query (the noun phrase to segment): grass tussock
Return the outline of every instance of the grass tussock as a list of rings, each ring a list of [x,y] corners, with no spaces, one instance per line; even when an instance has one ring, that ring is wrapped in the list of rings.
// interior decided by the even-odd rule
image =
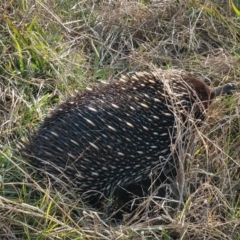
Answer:
[[[4,1],[0,2],[0,167],[0,239],[234,239],[240,239],[240,109],[239,80],[240,76],[239,61],[239,22],[237,1],[212,1],[208,0],[198,1],[177,1],[173,0],[155,1],[66,1]],[[228,82],[236,83],[236,90],[233,95],[216,99],[208,113],[208,120],[188,144],[181,158],[183,166],[179,175],[184,177],[173,184],[180,197],[175,199],[171,193],[161,200],[151,197],[144,201],[142,211],[131,218],[126,217],[122,225],[113,225],[102,220],[100,213],[83,208],[81,201],[74,196],[70,189],[66,189],[65,193],[52,193],[50,183],[44,187],[33,179],[21,157],[17,154],[16,147],[20,140],[35,128],[50,108],[76,90],[95,83],[101,79],[111,81],[121,74],[129,71],[154,69],[180,68],[192,73],[215,86]],[[153,208],[152,215],[147,214],[149,204]]]

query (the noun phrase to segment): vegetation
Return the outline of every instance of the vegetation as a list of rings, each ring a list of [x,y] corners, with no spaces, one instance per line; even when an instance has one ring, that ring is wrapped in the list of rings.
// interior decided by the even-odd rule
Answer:
[[[240,239],[240,101],[239,88],[240,70],[239,63],[240,47],[239,43],[240,39],[239,1],[203,0],[167,0],[161,1],[141,0],[89,1],[65,0],[51,1],[25,0],[19,1],[3,0],[0,4],[0,186],[0,239],[170,239]],[[184,69],[207,81],[213,86],[228,82],[236,83],[236,90],[232,96],[221,97],[216,100],[209,111],[206,123],[185,151],[184,174],[185,178],[177,183],[183,192],[182,197],[174,208],[168,203],[174,200],[170,196],[161,201],[151,198],[146,201],[146,205],[152,201],[155,205],[155,209],[162,209],[153,217],[149,217],[146,209],[144,214],[135,216],[131,220],[127,217],[122,224],[111,224],[102,220],[97,212],[82,208],[81,202],[74,201],[68,196],[76,193],[63,194],[51,192],[50,184],[44,187],[36,181],[26,169],[24,160],[19,155],[16,147],[25,136],[38,126],[39,122],[55,104],[78,89],[94,84],[99,81],[116,79],[119,75],[130,71],[153,69],[157,68],[177,68]]]

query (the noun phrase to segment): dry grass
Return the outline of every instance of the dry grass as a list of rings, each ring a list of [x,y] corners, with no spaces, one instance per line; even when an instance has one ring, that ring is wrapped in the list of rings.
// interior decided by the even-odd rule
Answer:
[[[224,1],[212,1],[208,0],[198,1],[176,1],[172,0],[156,1],[75,1],[15,1],[5,0],[0,3],[0,161],[0,239],[236,239],[240,239],[240,110],[239,79],[240,75],[239,62],[239,20],[230,6]],[[35,128],[48,110],[57,102],[78,88],[82,88],[99,80],[111,80],[129,71],[159,68],[181,68],[206,80],[212,85],[233,82],[237,85],[234,95],[217,99],[210,109],[206,123],[197,133],[184,151],[182,157],[184,165],[183,171],[185,178],[175,183],[175,191],[180,192],[181,198],[174,198],[171,194],[160,201],[155,197],[149,197],[144,203],[144,214],[128,219],[121,225],[111,225],[102,221],[98,214],[86,209],[82,209],[80,200],[73,202],[70,197],[76,193],[51,193],[50,185],[43,188],[37,184],[27,172],[23,161],[15,150],[18,143],[31,129]],[[151,203],[155,212],[150,218],[146,207]]]

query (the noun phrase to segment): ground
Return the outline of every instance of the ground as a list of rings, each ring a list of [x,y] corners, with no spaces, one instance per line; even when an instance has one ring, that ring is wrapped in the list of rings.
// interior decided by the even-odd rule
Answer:
[[[0,239],[236,239],[240,239],[240,130],[239,86],[240,68],[239,26],[240,4],[236,1],[185,0],[143,1],[126,0],[106,1],[69,1],[65,0],[57,1],[13,1],[5,0],[0,3],[0,148]],[[174,183],[182,196],[172,208],[170,203],[176,200],[169,196],[163,201],[157,201],[153,198],[149,198],[143,203],[145,212],[130,219],[126,216],[125,222],[118,224],[103,221],[99,213],[83,208],[80,201],[72,201],[73,191],[52,193],[50,184],[44,187],[36,181],[26,167],[26,161],[18,154],[17,147],[40,122],[51,108],[79,89],[96,84],[99,80],[114,81],[121,75],[130,71],[153,70],[157,68],[168,69],[182,69],[202,79],[212,86],[217,86],[232,81],[236,86],[232,95],[217,98],[209,109],[207,120],[184,152],[184,176]],[[151,202],[154,206],[157,214],[149,218],[147,205]]]

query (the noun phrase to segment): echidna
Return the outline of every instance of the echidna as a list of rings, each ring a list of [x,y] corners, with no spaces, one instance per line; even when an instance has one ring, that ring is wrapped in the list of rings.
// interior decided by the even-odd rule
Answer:
[[[60,181],[73,184],[84,199],[94,196],[99,197],[103,196],[108,197],[117,189],[148,179],[152,171],[163,172],[166,177],[173,169],[172,146],[175,142],[178,129],[177,124],[184,128],[190,120],[204,119],[206,110],[214,97],[232,90],[234,86],[230,83],[220,87],[212,89],[202,81],[182,71],[176,70],[159,70],[154,72],[142,72],[130,73],[111,83],[98,85],[90,89],[83,90],[59,105],[50,115],[46,117],[36,132],[31,136],[21,151],[29,159],[30,163],[38,168],[47,172],[51,177],[53,182]]]

